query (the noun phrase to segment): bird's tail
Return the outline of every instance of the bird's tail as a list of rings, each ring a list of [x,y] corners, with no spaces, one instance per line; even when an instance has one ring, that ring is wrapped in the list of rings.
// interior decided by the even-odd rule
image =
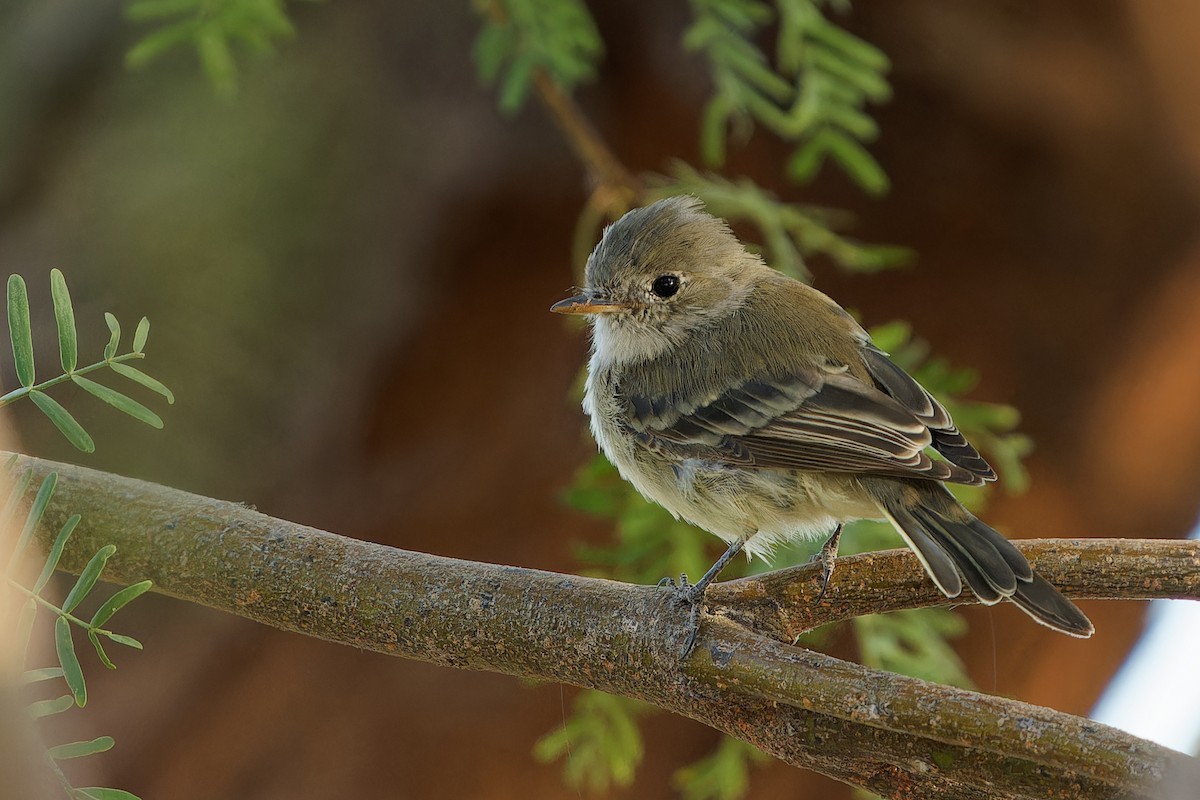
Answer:
[[[930,482],[901,482],[893,480],[871,481],[868,487],[888,518],[913,550],[936,585],[949,597],[958,597],[965,583],[982,603],[992,605],[1008,598],[1037,622],[1069,635],[1084,638],[1093,635],[1094,625],[1075,605],[1032,569],[1025,557],[1003,536],[968,512],[941,485]]]

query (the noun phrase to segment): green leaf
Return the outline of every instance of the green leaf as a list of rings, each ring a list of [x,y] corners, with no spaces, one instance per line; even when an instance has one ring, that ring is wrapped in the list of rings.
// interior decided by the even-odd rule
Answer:
[[[224,99],[232,99],[237,90],[237,68],[224,31],[216,24],[205,24],[198,31],[195,38],[196,50],[204,70],[217,95]]]
[[[73,372],[77,365],[77,334],[73,308],[63,273],[56,268],[51,270],[51,290],[59,337],[60,359],[64,372],[69,373]]]
[[[25,522],[14,549],[14,554],[20,554],[29,543],[37,526],[41,519],[49,502],[52,497],[56,487],[58,477],[56,472],[50,472],[43,480],[26,516]]]
[[[632,783],[635,771],[643,756],[643,744],[636,720],[638,715],[645,712],[648,706],[638,701],[616,697],[592,690],[585,690],[578,695],[573,704],[573,713],[561,727],[543,736],[534,746],[534,757],[543,763],[564,757],[563,778],[574,789],[586,788],[595,794],[606,793],[611,784],[622,788]]]
[[[178,46],[195,40],[201,24],[198,19],[189,19],[162,27],[139,40],[125,55],[125,65],[131,69],[141,69],[166,52]]]
[[[671,782],[685,800],[737,800],[744,797],[749,788],[750,766],[770,762],[769,757],[751,744],[725,736],[716,749],[710,755],[676,771],[672,777]]]
[[[94,629],[89,629],[86,633],[102,663],[109,669],[116,669],[116,665],[113,663],[104,650],[97,633]]]
[[[148,336],[150,325],[148,318],[143,316],[140,320],[135,330],[133,341],[133,351],[139,354],[143,352]]]
[[[99,607],[90,621],[92,627],[101,627],[118,611],[130,602],[146,592],[154,585],[150,579],[128,586],[114,594]]]
[[[3,508],[0,512],[0,528],[8,525],[21,501],[24,497],[32,480],[32,470],[26,469],[12,488]]]
[[[143,21],[178,16],[198,8],[203,0],[136,0],[125,7],[125,15],[127,19],[135,21]]]
[[[73,696],[75,704],[81,707],[86,706],[87,694],[86,687],[81,666],[74,649],[70,621],[64,616],[59,616],[55,624],[55,642],[57,655],[64,673],[64,678]]]
[[[788,162],[787,169],[789,175],[793,180],[801,183],[810,181],[814,177],[823,163],[829,149],[829,137],[833,134],[827,129],[820,129],[798,147]]]
[[[24,387],[31,387],[35,381],[34,359],[29,307],[26,284],[20,275],[14,274],[9,277],[7,290],[9,331],[14,355],[14,362],[19,382]]]
[[[139,797],[125,790],[97,787],[88,787],[74,790],[75,797],[84,800],[140,800]]]
[[[966,630],[966,622],[957,612],[941,608],[903,610],[881,615],[864,615],[853,620],[864,665],[908,675],[937,683],[967,688],[973,687],[963,663],[947,640],[962,635]]]
[[[92,589],[99,578],[108,560],[117,550],[116,545],[110,544],[98,550],[81,572],[75,584],[67,596],[62,607],[64,612],[72,612]]]
[[[131,648],[139,650],[144,649],[142,643],[133,637],[128,636],[105,631],[103,635],[107,636],[110,640]]]
[[[57,698],[33,702],[28,707],[28,712],[33,719],[38,719],[64,712],[74,705],[74,699],[70,693]]]
[[[175,401],[174,395],[165,385],[138,369],[124,363],[116,362],[110,365],[111,369],[116,373],[133,381],[163,396],[172,405]]]
[[[162,429],[164,425],[162,419],[148,408],[123,394],[96,382],[78,375],[72,375],[71,380],[86,391],[126,414],[157,429]]]
[[[66,543],[69,539],[81,518],[79,514],[75,514],[65,522],[56,538],[48,555],[42,571],[33,587],[33,591],[36,595],[42,590],[57,567]]]
[[[30,670],[25,671],[21,676],[22,683],[26,685],[64,676],[60,667],[49,667]]]
[[[56,761],[82,757],[109,750],[114,746],[115,742],[111,736],[101,736],[89,741],[80,741],[56,746],[48,748],[47,755]]]
[[[109,312],[105,312],[104,316],[107,325],[110,331],[110,339],[104,350],[104,359],[107,361],[113,358],[116,354],[121,334],[120,324],[115,316]]]
[[[841,165],[845,172],[869,194],[877,196],[886,192],[890,184],[888,179],[882,168],[870,153],[858,142],[846,135],[834,132],[828,139],[828,153]]]
[[[17,647],[21,655],[20,662],[24,663],[27,658],[27,652],[32,631],[32,627],[36,617],[38,605],[35,599],[31,598],[23,605],[17,624],[16,639]]]
[[[92,453],[95,449],[94,441],[90,436],[66,409],[54,399],[39,391],[34,390],[29,393],[32,401],[54,424],[70,443],[83,452]]]

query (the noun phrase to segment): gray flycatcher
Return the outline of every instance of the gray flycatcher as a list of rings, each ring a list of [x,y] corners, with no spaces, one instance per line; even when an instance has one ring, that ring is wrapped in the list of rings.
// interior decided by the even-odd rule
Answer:
[[[816,539],[834,531],[822,552],[827,584],[842,522],[865,518],[888,520],[906,541],[938,588],[948,597],[959,597],[965,583],[985,605],[1009,599],[1039,623],[1073,636],[1089,637],[1095,629],[1086,616],[1038,573],[1009,541],[968,512],[943,485],[947,482],[976,485],[996,479],[995,472],[958,430],[943,406],[874,344],[862,326],[828,296],[765,265],[760,257],[746,250],[723,220],[708,215],[696,198],[674,197],[631,211],[607,228],[587,263],[584,292],[553,305],[553,312],[590,315],[592,342],[584,404],[596,442],[622,475],[644,496],[729,543],[728,550],[696,584],[682,583],[679,596],[693,608],[692,645],[700,600],[712,579],[740,550],[768,559],[775,545],[798,538]]]

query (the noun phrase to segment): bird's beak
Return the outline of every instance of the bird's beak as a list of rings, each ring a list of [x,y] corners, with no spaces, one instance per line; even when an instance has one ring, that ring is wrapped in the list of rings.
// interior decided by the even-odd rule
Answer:
[[[613,313],[621,311],[627,308],[626,304],[597,297],[590,294],[586,293],[567,298],[556,303],[550,307],[551,311],[556,313],[578,315],[587,315]]]

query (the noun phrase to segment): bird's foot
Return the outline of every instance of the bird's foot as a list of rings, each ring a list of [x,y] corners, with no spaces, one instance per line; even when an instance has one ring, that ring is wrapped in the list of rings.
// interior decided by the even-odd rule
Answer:
[[[810,559],[810,563],[817,562],[822,565],[822,580],[820,592],[813,605],[818,604],[824,599],[833,571],[843,526],[839,524],[817,553]]]
[[[686,659],[691,653],[695,646],[699,631],[699,618],[706,586],[701,584],[692,584],[685,573],[681,573],[678,582],[670,577],[665,577],[659,581],[658,586],[663,587],[669,587],[672,591],[672,601],[681,606],[687,606],[689,611],[687,627],[687,636],[680,653],[680,660]]]

